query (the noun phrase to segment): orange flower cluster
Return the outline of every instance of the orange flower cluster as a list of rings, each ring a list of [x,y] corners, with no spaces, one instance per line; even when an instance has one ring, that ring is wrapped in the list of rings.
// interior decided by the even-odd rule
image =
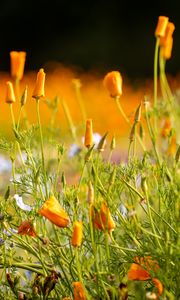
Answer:
[[[132,264],[130,269],[128,272],[128,279],[131,280],[139,280],[141,281],[152,280],[158,291],[158,294],[161,295],[163,291],[163,287],[161,282],[156,278],[152,278],[150,274],[150,271],[155,272],[159,269],[159,266],[157,262],[152,260],[150,256],[146,256],[148,257],[135,257],[135,263]]]
[[[42,207],[39,211],[38,213],[45,217],[54,224],[58,226],[59,227],[67,227],[69,223],[69,219],[68,216],[64,210],[59,203],[57,199],[53,196],[52,196],[47,200],[46,200]]]
[[[107,75],[105,77],[103,82],[105,87],[109,92],[111,96],[115,98],[116,97],[120,97],[122,94],[122,77],[119,71],[114,71],[107,73]]]
[[[71,243],[74,247],[79,247],[81,245],[83,236],[83,225],[81,221],[75,221],[73,227],[73,231]]]
[[[74,300],[86,300],[86,297],[84,288],[81,282],[73,282],[73,288]]]
[[[18,228],[18,234],[22,235],[26,235],[34,237],[36,237],[36,233],[32,224],[30,221],[26,220],[27,221],[23,221]]]
[[[98,211],[96,207],[93,205],[91,205],[90,210],[92,221],[95,227],[100,230],[104,230],[108,229],[108,231],[110,231],[114,229],[116,225],[112,217],[109,209],[107,206],[106,202],[104,201],[101,206],[100,210]]]

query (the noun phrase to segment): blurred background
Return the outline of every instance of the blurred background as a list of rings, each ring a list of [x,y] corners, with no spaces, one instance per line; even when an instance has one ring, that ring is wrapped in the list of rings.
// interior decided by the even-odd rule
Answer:
[[[49,61],[56,61],[62,63],[67,66],[75,66],[81,70],[88,71],[93,69],[102,72],[114,69],[118,69],[131,78],[137,78],[152,77],[153,71],[153,57],[155,40],[154,36],[154,32],[158,16],[163,15],[169,16],[170,20],[175,23],[176,27],[174,38],[173,57],[168,63],[167,71],[173,75],[179,71],[180,61],[180,20],[179,16],[180,6],[180,0],[162,1],[144,1],[140,0],[132,1],[113,0],[79,1],[55,0],[47,1],[24,1],[0,0],[0,37],[1,41],[0,52],[0,70],[5,71],[9,71],[9,50],[22,50],[27,51],[27,57],[26,70],[37,69]]]

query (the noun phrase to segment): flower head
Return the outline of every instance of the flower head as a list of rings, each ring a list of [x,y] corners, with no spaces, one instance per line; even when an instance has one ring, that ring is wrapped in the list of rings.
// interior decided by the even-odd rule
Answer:
[[[164,138],[168,137],[171,131],[171,122],[169,118],[166,118],[164,124],[164,125],[161,131],[161,136]]]
[[[41,68],[37,74],[36,84],[35,85],[32,97],[35,98],[39,98],[44,97],[45,93],[44,91],[45,79],[45,75],[46,75],[43,68]]]
[[[120,97],[122,94],[122,77],[119,71],[114,71],[107,73],[107,75],[105,77],[103,82],[105,87],[109,92],[112,97]]]
[[[175,30],[175,26],[172,22],[168,22],[168,24],[167,24],[165,33],[164,37],[161,37],[160,40],[160,45],[161,47],[166,46],[166,43],[167,45],[169,39],[172,38],[174,30]]]
[[[47,200],[46,200],[42,207],[39,211],[39,215],[40,214],[45,217],[54,224],[58,226],[59,227],[67,227],[69,220],[68,216],[64,210],[59,203],[57,199],[53,196],[52,196]]]
[[[73,288],[74,300],[86,300],[85,291],[83,286],[81,282],[73,282]]]
[[[159,267],[158,263],[155,261],[149,256],[145,257],[135,257],[134,259],[135,263],[132,264],[129,271],[128,272],[128,279],[131,280],[137,280],[141,281],[152,280],[152,281],[157,288],[158,290],[159,295],[162,294],[163,288],[163,287],[160,281],[156,278],[152,278],[151,273],[151,272],[155,273],[158,271]]]
[[[12,82],[8,81],[6,83],[6,103],[11,104],[15,102],[16,100],[15,96]]]
[[[155,32],[155,36],[158,37],[164,37],[165,35],[166,29],[168,22],[169,18],[164,16],[159,16],[158,21]]]
[[[173,45],[173,39],[171,36],[167,41],[166,43],[162,48],[161,54],[164,59],[167,60],[171,58],[172,51]]]
[[[71,243],[74,247],[79,247],[81,245],[83,236],[83,225],[81,221],[75,221],[73,227],[73,232],[72,236]]]
[[[16,79],[21,80],[23,78],[25,62],[26,58],[26,52],[21,51],[19,52],[15,51],[11,51],[10,53],[11,67],[11,76]]]
[[[23,221],[18,228],[18,234],[23,235],[28,235],[34,237],[36,237],[36,233],[32,224],[30,221],[26,220],[27,221]]]
[[[110,231],[114,229],[116,225],[112,217],[109,209],[105,201],[103,201],[101,205],[100,210],[98,210],[93,204],[90,211],[93,223],[96,228],[100,230],[104,230],[108,229],[108,231]]]

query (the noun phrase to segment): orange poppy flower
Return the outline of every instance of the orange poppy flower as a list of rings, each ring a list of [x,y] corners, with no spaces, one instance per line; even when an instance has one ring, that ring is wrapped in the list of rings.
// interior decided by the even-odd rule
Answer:
[[[23,235],[28,235],[34,237],[36,237],[36,233],[32,224],[30,221],[26,220],[25,222],[24,220],[18,228],[18,234]]]
[[[85,291],[83,286],[81,282],[73,282],[73,288],[74,300],[86,300]]]
[[[102,230],[108,229],[108,231],[113,230],[115,227],[116,226],[114,221],[112,217],[108,207],[107,206],[106,202],[104,201],[101,206],[100,210],[98,211],[93,204],[90,208],[90,211],[92,219],[94,225],[97,229]]]
[[[105,87],[110,93],[111,96],[114,97],[120,97],[122,94],[122,77],[119,71],[114,71],[107,73],[107,74],[104,79],[103,83]]]
[[[15,102],[16,101],[15,96],[15,95],[12,82],[8,81],[6,83],[7,88],[6,89],[6,103],[11,104]]]
[[[87,119],[86,122],[86,130],[84,139],[84,143],[85,147],[90,148],[93,144],[93,132],[92,123],[92,119]]]
[[[157,272],[157,271],[159,268],[159,266],[157,262],[152,260],[153,259],[149,256],[145,257],[135,257],[134,259],[136,263],[133,263],[131,266],[129,271],[128,272],[128,279],[131,280],[139,280],[141,281],[152,280],[152,281],[157,288],[159,294],[162,294],[163,290],[163,287],[160,281],[156,278],[152,278],[150,274],[150,271]]]
[[[32,97],[35,98],[39,98],[44,97],[45,93],[44,91],[45,79],[46,73],[45,75],[44,69],[41,68],[37,74],[37,77],[35,86]]]
[[[165,123],[164,121],[164,125],[161,132],[161,136],[164,138],[168,137],[170,133],[171,129],[171,122],[169,118],[166,118]]]
[[[42,207],[39,211],[38,213],[45,217],[54,224],[58,226],[59,227],[67,227],[69,223],[69,219],[68,216],[64,210],[59,203],[57,199],[53,196],[52,196],[47,200],[46,200]]]
[[[73,231],[71,243],[74,247],[77,247],[81,245],[83,236],[83,225],[81,221],[75,221],[73,227]]]
[[[11,51],[10,53],[11,67],[11,76],[16,79],[21,80],[23,78],[25,62],[26,58],[26,52],[21,51],[19,52],[15,51]]]
[[[164,16],[159,16],[158,21],[155,32],[155,36],[158,37],[164,37],[165,35],[166,29],[168,22],[169,18]]]

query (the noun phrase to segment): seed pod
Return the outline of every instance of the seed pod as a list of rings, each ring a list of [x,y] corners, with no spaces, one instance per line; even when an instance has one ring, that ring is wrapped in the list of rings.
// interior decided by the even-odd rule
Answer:
[[[105,147],[106,142],[106,138],[108,134],[108,133],[107,131],[101,139],[97,147],[97,148],[99,152],[103,152]]]
[[[139,121],[140,123],[141,115],[141,103],[140,103],[136,111],[134,119],[134,122],[138,123]]]
[[[110,148],[112,150],[114,150],[116,146],[116,142],[115,137],[114,135],[111,141]]]
[[[134,141],[135,131],[136,127],[136,123],[134,123],[130,133],[129,140],[130,138],[130,142],[133,142]]]
[[[27,98],[27,86],[26,86],[21,98],[21,106],[24,106],[26,104]]]

